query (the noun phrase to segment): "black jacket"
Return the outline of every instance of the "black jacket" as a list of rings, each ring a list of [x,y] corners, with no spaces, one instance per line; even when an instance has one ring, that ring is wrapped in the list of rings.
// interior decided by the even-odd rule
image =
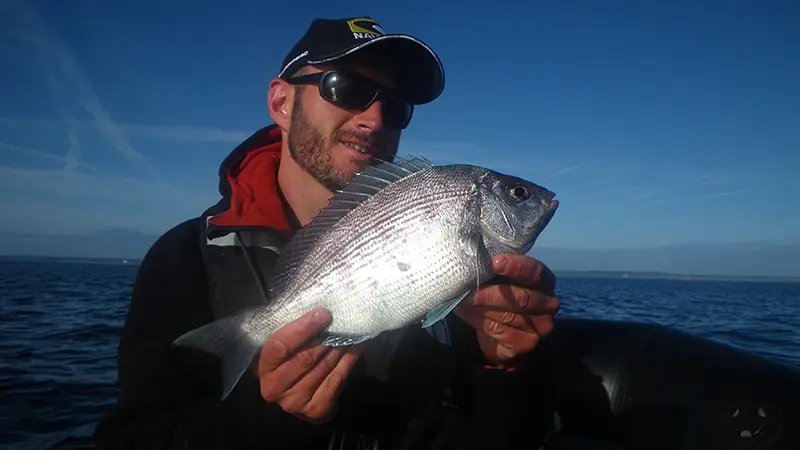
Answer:
[[[130,309],[123,328],[118,351],[119,394],[115,408],[102,418],[94,435],[100,449],[292,449],[360,448],[357,443],[378,442],[378,448],[439,449],[538,449],[548,432],[553,414],[549,374],[541,360],[546,356],[534,353],[517,372],[504,372],[485,369],[473,330],[454,315],[448,316],[449,345],[441,343],[419,327],[409,327],[395,353],[386,383],[363,374],[363,360],[346,384],[335,419],[325,425],[313,425],[295,418],[260,397],[258,379],[248,371],[228,398],[220,402],[220,383],[216,361],[204,354],[191,354],[171,348],[169,343],[185,332],[247,306],[247,299],[260,299],[276,256],[263,242],[279,245],[291,236],[265,230],[233,230],[208,227],[208,218],[230,207],[230,189],[222,180],[232,164],[237,164],[251,149],[275,143],[269,127],[254,134],[232,152],[220,168],[222,201],[200,216],[174,227],[158,239],[143,260],[133,287]],[[211,239],[224,240],[228,231],[235,231],[240,239],[232,245],[210,245]]]

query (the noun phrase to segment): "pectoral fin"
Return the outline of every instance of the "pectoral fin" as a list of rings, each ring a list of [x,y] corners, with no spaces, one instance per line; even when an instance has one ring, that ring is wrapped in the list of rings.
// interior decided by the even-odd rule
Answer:
[[[473,232],[464,235],[460,237],[460,242],[464,249],[468,254],[472,256],[476,256],[479,254],[481,243],[481,235],[477,233]]]
[[[446,302],[442,303],[430,311],[426,316],[421,325],[422,328],[427,328],[433,325],[447,316],[469,293],[469,290],[467,292]]]
[[[472,232],[462,236],[460,242],[467,254],[474,258],[473,259],[475,264],[476,290],[480,288],[480,263],[482,239],[481,235],[476,232]]]

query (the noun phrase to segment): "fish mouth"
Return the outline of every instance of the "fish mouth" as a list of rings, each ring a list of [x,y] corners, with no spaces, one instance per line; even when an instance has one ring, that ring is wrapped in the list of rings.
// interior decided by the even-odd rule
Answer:
[[[544,188],[542,188],[542,192],[540,194],[540,202],[544,209],[543,214],[543,222],[541,228],[542,229],[546,226],[558,208],[560,203],[560,201],[555,199],[556,194],[555,193]]]
[[[538,228],[538,233],[540,233],[547,227],[554,216],[559,205],[559,200],[551,200],[547,204]]]
[[[556,198],[556,193],[540,186],[540,191],[537,195],[541,198],[542,204],[549,208],[558,206],[558,201],[554,199]]]
[[[539,230],[540,232],[544,230],[547,226],[553,217],[560,204],[559,200],[555,199],[556,194],[550,191],[546,191],[541,200],[544,210],[542,214],[542,219],[540,223]]]

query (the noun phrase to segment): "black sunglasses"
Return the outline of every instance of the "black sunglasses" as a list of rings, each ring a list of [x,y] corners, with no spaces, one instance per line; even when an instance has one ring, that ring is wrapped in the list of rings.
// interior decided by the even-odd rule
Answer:
[[[287,80],[289,84],[317,84],[320,96],[329,102],[345,109],[363,111],[367,109],[380,98],[382,106],[383,119],[388,127],[400,129],[405,129],[410,122],[413,112],[413,105],[401,99],[398,93],[382,86],[368,78],[356,73],[337,70],[331,70],[322,72],[298,76]]]

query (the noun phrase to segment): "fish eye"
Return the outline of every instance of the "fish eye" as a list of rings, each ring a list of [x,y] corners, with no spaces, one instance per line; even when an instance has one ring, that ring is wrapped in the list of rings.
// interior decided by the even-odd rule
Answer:
[[[508,193],[513,197],[518,200],[523,200],[527,198],[529,194],[527,187],[520,185],[515,185],[508,188]]]

